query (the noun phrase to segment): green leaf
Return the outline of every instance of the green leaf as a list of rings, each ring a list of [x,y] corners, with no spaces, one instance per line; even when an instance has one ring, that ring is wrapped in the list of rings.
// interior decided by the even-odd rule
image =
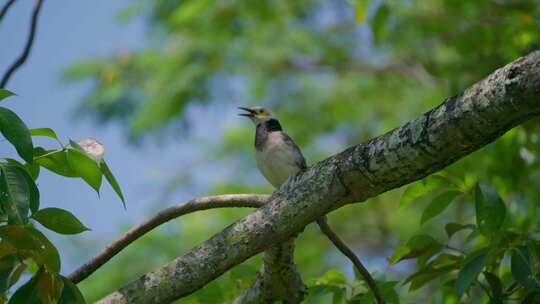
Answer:
[[[540,303],[540,291],[533,291],[529,293],[525,296],[525,297],[521,303],[522,304],[535,304]]]
[[[23,254],[31,255],[39,265],[45,265],[50,270],[57,273],[60,269],[60,259],[58,251],[46,237],[42,233],[35,229],[28,227],[10,225],[0,227],[0,238],[8,243],[17,249],[17,251]]]
[[[470,229],[474,230],[476,227],[475,225],[471,224],[465,224],[453,223],[449,223],[445,225],[445,230],[448,236],[448,238],[450,238],[456,233],[459,231],[466,229]]]
[[[86,302],[82,294],[76,285],[71,282],[70,280],[65,277],[61,276],[63,283],[64,286],[61,294],[57,304],[85,304]]]
[[[22,272],[26,267],[24,263],[22,263],[20,258],[15,254],[10,254],[0,258],[0,293],[5,293],[12,285],[18,281]]]
[[[322,284],[318,285],[310,286],[308,290],[308,294],[305,300],[305,304],[312,304],[327,303],[330,301],[324,301],[328,296],[329,294],[333,294],[337,287],[332,285],[325,285]]]
[[[362,23],[366,21],[367,13],[370,1],[368,0],[356,0],[355,3],[356,21]]]
[[[8,90],[1,88],[0,89],[0,101],[8,97],[16,95],[16,94]]]
[[[404,285],[410,283],[409,291],[413,291],[418,289],[428,283],[433,281],[436,278],[453,270],[458,269],[462,262],[463,258],[459,256],[444,253],[439,255],[429,263],[423,268],[414,274],[409,277],[405,280]]]
[[[452,265],[447,266],[435,269],[428,269],[420,271],[414,274],[408,278],[404,283],[405,284],[410,282],[409,292],[414,291],[433,281],[435,279],[458,268]]]
[[[389,263],[393,264],[397,263],[402,260],[416,258],[422,256],[427,255],[431,256],[443,248],[443,244],[436,240],[430,236],[425,234],[420,234],[414,236],[405,243],[406,244],[401,245],[389,259]]]
[[[20,162],[14,159],[10,158],[4,158],[4,159],[9,166],[15,166],[20,168],[24,170],[30,175],[33,180],[37,180],[37,175],[39,175],[39,165],[35,164],[34,162],[30,163],[23,164]]]
[[[63,286],[63,282],[59,276],[50,272],[43,268],[40,268],[29,281],[16,291],[10,300],[8,304],[31,304],[56,303],[56,301],[59,297]]]
[[[32,141],[29,130],[22,120],[12,111],[4,107],[0,107],[0,131],[3,135],[15,148],[18,153],[22,158],[28,162],[32,162],[33,158],[33,146]]]
[[[42,269],[35,273],[33,277],[27,282],[15,291],[15,292],[9,300],[8,304],[42,304],[38,294],[38,286],[39,278],[42,274]]]
[[[324,274],[319,278],[317,279],[317,283],[320,284],[347,284],[347,280],[345,277],[339,270],[335,269],[330,269]]]
[[[35,163],[28,163],[24,165],[14,159],[6,158],[7,164],[10,167],[17,167],[25,171],[21,173],[24,177],[29,188],[30,194],[30,198],[29,207],[32,213],[33,213],[39,209],[39,203],[40,197],[39,190],[35,182],[36,177],[37,179],[37,174],[39,174],[39,166]]]
[[[103,175],[104,175],[111,186],[117,194],[121,200],[124,206],[124,208],[126,208],[124,196],[120,187],[116,179],[110,170],[108,166],[104,160],[100,163],[100,169]]]
[[[70,166],[76,174],[82,178],[86,182],[99,193],[100,188],[102,180],[102,174],[98,165],[94,160],[89,157],[84,153],[74,149],[67,149],[67,160]]]
[[[34,149],[35,156],[36,156],[34,161],[41,166],[57,174],[68,177],[78,177],[77,173],[71,168],[67,160],[67,154],[66,150],[46,150],[40,147]]]
[[[436,190],[444,189],[450,186],[450,182],[443,177],[438,175],[433,175],[421,181],[416,182],[407,187],[402,196],[400,202],[400,207],[403,207],[414,201],[424,197]]]
[[[430,219],[438,215],[444,211],[456,197],[461,196],[462,192],[454,190],[450,190],[452,191],[445,192],[439,195],[432,200],[428,206],[424,211],[421,218],[421,224],[423,224]]]
[[[390,10],[388,4],[382,3],[379,7],[371,23],[371,28],[373,33],[373,37],[376,43],[378,43],[387,36],[389,32],[388,21],[390,14]]]
[[[491,293],[491,297],[496,300],[499,300],[502,304],[503,292],[502,284],[498,276],[490,272],[483,272],[484,276],[486,280],[490,286]]]
[[[69,141],[70,147],[74,149],[84,153],[86,154],[85,150],[76,142],[70,139]]]
[[[395,287],[398,282],[394,281],[381,282],[379,281],[378,280],[377,284],[384,299],[387,304],[398,304],[400,303],[398,294],[395,290]],[[376,298],[372,295],[374,302]],[[372,294],[371,290],[369,290],[369,293]]]
[[[28,179],[25,177],[26,171],[16,166],[12,166],[0,165],[1,176],[0,177],[0,191],[2,195],[2,201],[1,199],[2,208],[8,217],[8,222],[11,224],[25,224],[28,220],[28,214],[32,197],[30,188],[28,184]]]
[[[55,131],[50,128],[32,128],[34,129],[30,129],[30,132],[31,136],[36,136],[49,137],[55,139],[62,147],[62,144],[59,139]]]
[[[486,236],[492,236],[498,233],[505,219],[506,213],[506,206],[493,187],[486,183],[477,183],[475,189],[475,204],[477,224],[481,233]]]
[[[462,267],[459,272],[458,277],[455,284],[456,291],[458,299],[460,299],[464,293],[482,270],[484,268],[487,257],[488,252],[487,248],[483,248],[468,255],[463,263]]]
[[[512,275],[516,281],[524,287],[531,290],[538,289],[540,285],[536,280],[534,276],[531,261],[529,250],[526,246],[522,246],[513,249],[511,259],[511,271]]]
[[[69,211],[58,208],[46,208],[38,211],[31,217],[47,228],[58,233],[65,234],[77,234],[91,229],[86,227],[71,213]]]

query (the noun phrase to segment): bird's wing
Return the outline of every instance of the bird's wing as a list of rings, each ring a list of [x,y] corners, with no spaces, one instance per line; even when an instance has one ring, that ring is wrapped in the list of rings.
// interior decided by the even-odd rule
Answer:
[[[290,136],[283,132],[283,139],[285,143],[293,149],[295,157],[294,160],[295,165],[299,167],[302,171],[303,170],[307,168],[306,161],[300,149],[297,145],[291,138]]]

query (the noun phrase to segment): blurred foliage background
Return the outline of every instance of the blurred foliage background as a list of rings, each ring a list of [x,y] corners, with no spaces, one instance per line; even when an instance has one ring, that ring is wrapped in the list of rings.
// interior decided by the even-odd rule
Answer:
[[[75,63],[64,73],[67,82],[90,82],[94,85],[81,102],[79,114],[93,117],[98,122],[121,121],[134,146],[160,141],[185,141],[198,151],[197,164],[189,168],[178,167],[178,175],[165,190],[164,194],[193,187],[194,170],[210,176],[219,168],[221,179],[204,185],[198,194],[239,193],[269,193],[273,190],[257,173],[252,150],[254,131],[252,124],[235,116],[236,106],[262,105],[273,110],[286,130],[302,148],[310,164],[394,128],[456,94],[505,64],[540,47],[540,3],[536,0],[443,0],[421,1],[366,0],[348,1],[341,0],[256,1],[234,0],[213,1],[205,0],[138,0],[117,15],[120,21],[145,17],[150,44],[143,50],[122,52]],[[419,233],[428,234],[438,242],[458,248],[457,252],[442,248],[436,254],[452,253],[460,258],[488,244],[492,247],[497,244],[485,237],[458,232],[450,241],[445,233],[446,223],[475,224],[474,183],[479,180],[491,183],[504,200],[507,212],[502,231],[520,240],[538,229],[540,187],[538,122],[534,121],[516,128],[494,143],[453,165],[442,173],[446,180],[456,181],[462,194],[442,213],[421,225],[422,214],[439,192],[410,190],[412,203],[399,205],[404,189],[392,191],[364,203],[343,208],[329,215],[330,225],[351,245],[377,279],[384,283],[393,302],[399,297],[402,303],[458,303],[453,284],[459,269],[428,277],[421,288],[411,291],[405,279],[426,264],[421,261],[404,261],[391,265],[387,260],[400,245]],[[176,257],[246,214],[250,210],[218,210],[189,215],[154,231],[131,246],[81,285],[87,301],[93,301],[138,276]],[[355,290],[364,288],[354,278],[352,267],[329,243],[313,224],[297,240],[296,260],[304,278],[311,285],[335,286],[324,290],[313,287],[306,302],[314,303],[356,303],[361,299]],[[260,259],[254,257],[180,303],[228,303],[253,281]],[[504,286],[512,284],[509,253],[503,252],[489,268],[499,276]],[[463,300],[470,303],[488,302],[488,292],[482,292],[489,278],[481,277]],[[533,292],[522,287],[513,297],[522,298]],[[211,120],[199,121],[199,112],[212,112]],[[509,251],[516,244],[507,241]]]

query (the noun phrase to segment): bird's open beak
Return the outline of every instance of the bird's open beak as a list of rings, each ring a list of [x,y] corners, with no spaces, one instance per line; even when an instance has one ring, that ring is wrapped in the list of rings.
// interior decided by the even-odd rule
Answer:
[[[253,117],[255,116],[255,112],[251,109],[246,107],[238,107],[238,109],[243,110],[249,113],[240,113],[237,115],[242,116],[249,117]]]

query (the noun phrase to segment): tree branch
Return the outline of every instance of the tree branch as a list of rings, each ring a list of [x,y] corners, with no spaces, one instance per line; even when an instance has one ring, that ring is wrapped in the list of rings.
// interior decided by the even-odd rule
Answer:
[[[269,195],[234,194],[229,195],[222,195],[210,196],[193,199],[189,201],[181,203],[163,210],[141,224],[129,230],[121,237],[107,246],[88,262],[83,265],[70,274],[68,277],[74,284],[81,282],[131,243],[153,229],[167,222],[180,216],[198,211],[218,208],[237,207],[247,207],[258,208],[268,201]]]
[[[30,29],[26,44],[22,53],[16,60],[8,69],[3,76],[0,82],[0,88],[4,88],[12,75],[16,70],[24,64],[26,60],[30,53],[33,43],[36,31],[37,26],[37,22],[42,5],[43,0],[36,0],[34,8],[31,19]],[[3,7],[6,11],[12,3],[8,3]],[[4,16],[0,15],[0,19]],[[5,13],[4,11],[1,12]]]
[[[280,301],[285,304],[294,304],[301,303],[307,293],[307,287],[303,282],[294,262],[294,237],[265,251],[263,257],[263,264],[257,275],[256,281],[235,300],[234,304],[259,304],[274,303]]]
[[[443,168],[491,142],[517,125],[540,114],[540,52],[536,51],[519,59],[495,72],[457,96],[447,99],[444,103],[402,126],[369,141],[352,147],[319,163],[289,180],[273,193],[267,204],[223,230],[185,254],[130,283],[101,300],[100,303],[166,303],[190,294],[248,258],[288,239],[325,214],[348,203],[359,202],[425,177]]]
[[[2,20],[4,16],[10,8],[15,2],[17,0],[8,0],[0,10],[0,21]]]
[[[348,258],[349,258],[357,270],[362,276],[365,281],[372,292],[378,304],[385,304],[385,301],[375,281],[356,255],[354,253],[339,237],[330,227],[327,222],[326,216],[318,218],[317,223],[322,231],[334,245],[339,250]]]

